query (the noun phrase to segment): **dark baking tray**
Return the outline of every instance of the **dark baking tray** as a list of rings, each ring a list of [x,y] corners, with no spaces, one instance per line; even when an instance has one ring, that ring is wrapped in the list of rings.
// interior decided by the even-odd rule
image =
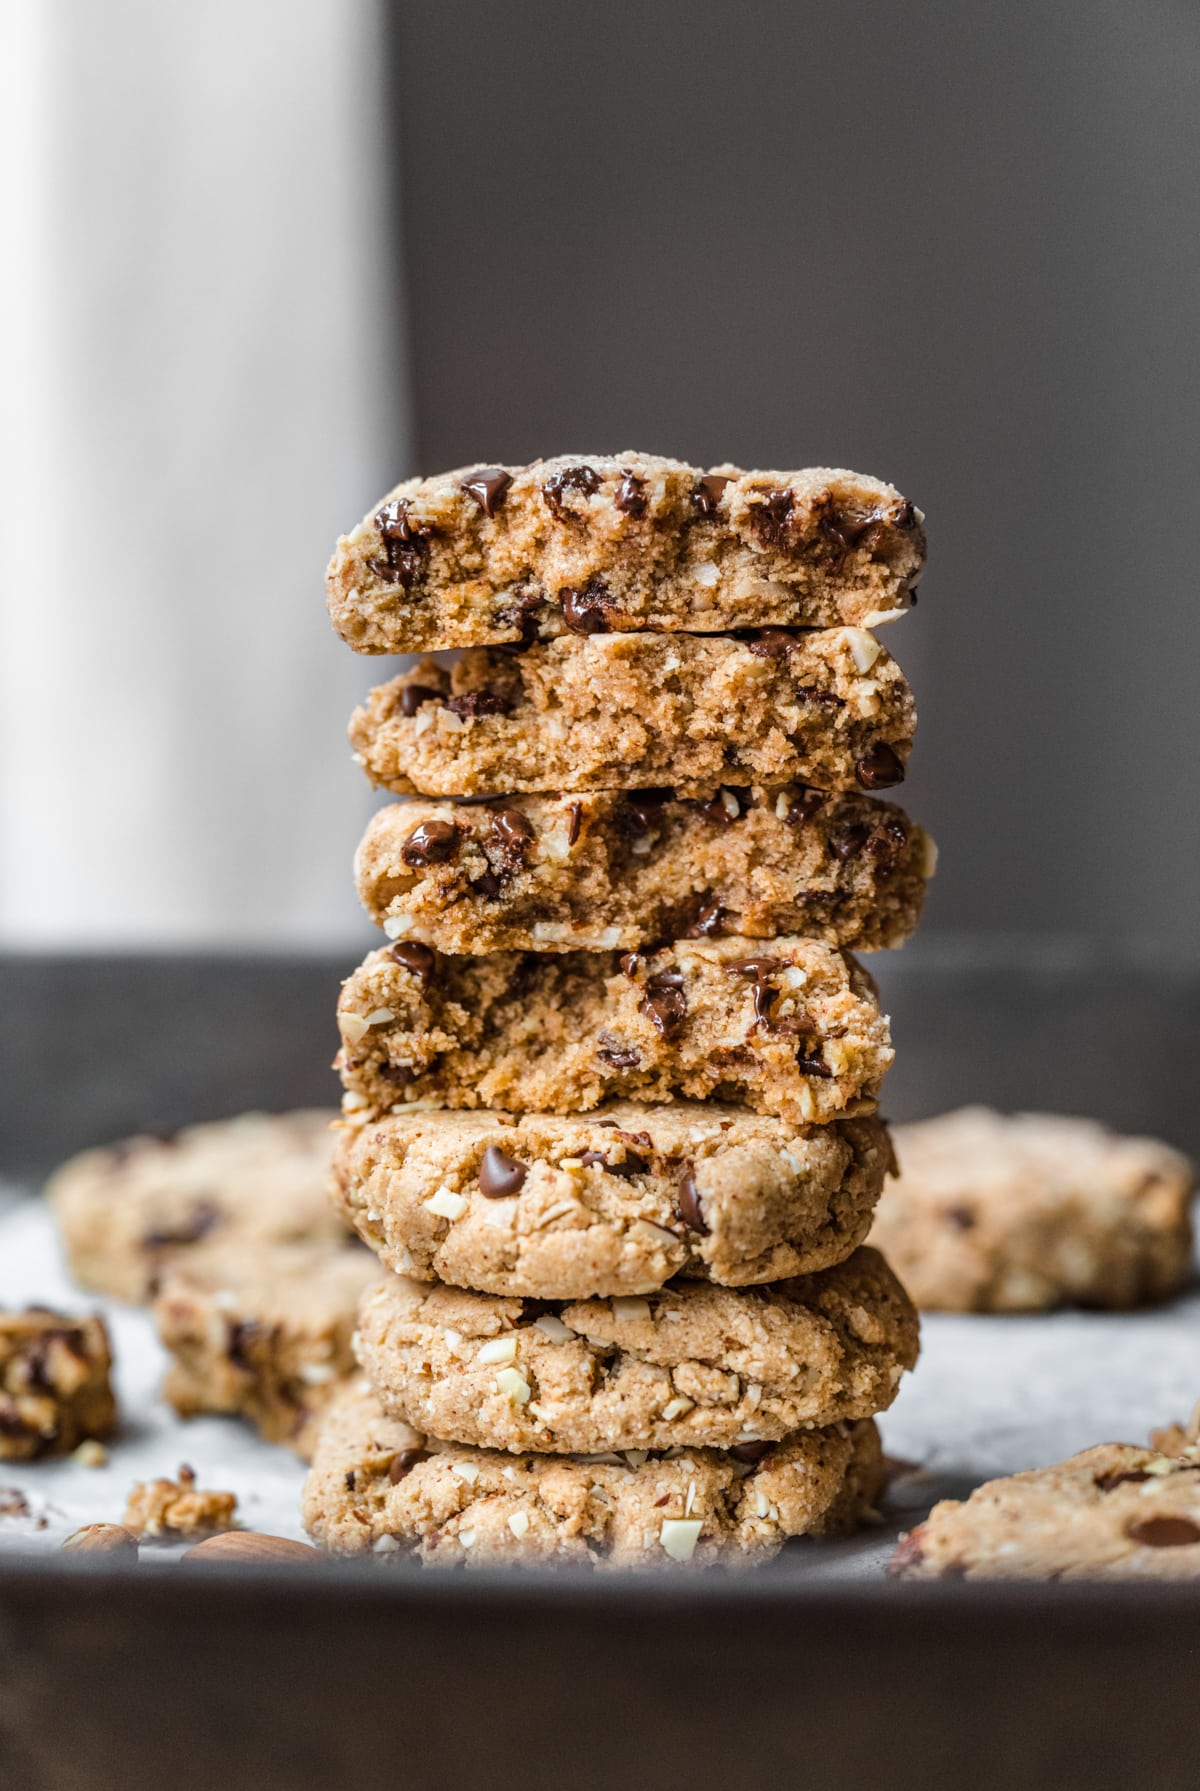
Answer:
[[[761,1574],[674,1579],[548,1574],[446,1576],[344,1569],[114,1572],[91,1562],[0,1560],[0,1791],[88,1791],[101,1787],[300,1791],[381,1783],[453,1791],[485,1787],[733,1786],[1062,1788],[1195,1787],[1200,1595],[1194,1588],[1007,1587],[813,1582],[798,1550]],[[0,961],[0,1174],[30,1180],[74,1148],[145,1125],[164,1127],[243,1108],[332,1100],[332,997],[346,965],[323,959],[16,957]],[[873,963],[893,1014],[901,1058],[888,1087],[888,1113],[902,1119],[971,1098],[1094,1113],[1199,1149],[1200,976],[1142,952],[1061,941],[931,942]]]

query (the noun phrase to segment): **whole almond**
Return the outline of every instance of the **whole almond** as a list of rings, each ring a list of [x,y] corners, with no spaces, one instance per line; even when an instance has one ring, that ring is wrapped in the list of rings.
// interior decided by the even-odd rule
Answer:
[[[63,1552],[102,1555],[136,1560],[138,1556],[138,1541],[128,1530],[118,1525],[103,1523],[93,1523],[76,1530],[60,1545]]]
[[[322,1558],[319,1551],[304,1543],[272,1535],[247,1531],[229,1531],[209,1537],[188,1549],[181,1558],[184,1562],[203,1561],[274,1564],[293,1561],[311,1563]]]

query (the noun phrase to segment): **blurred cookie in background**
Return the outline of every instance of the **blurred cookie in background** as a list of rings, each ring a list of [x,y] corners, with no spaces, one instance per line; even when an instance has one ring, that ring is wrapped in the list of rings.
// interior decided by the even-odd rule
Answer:
[[[140,1135],[77,1155],[54,1173],[46,1189],[59,1227],[71,1274],[83,1287],[140,1305],[152,1298],[166,1268],[181,1263],[198,1264],[215,1251],[225,1254],[232,1245],[253,1253],[260,1245],[280,1242],[341,1243],[348,1231],[332,1209],[327,1192],[333,1153],[332,1112],[300,1110],[277,1115],[247,1113],[230,1119],[195,1125],[168,1136]]]
[[[980,1105],[892,1129],[900,1174],[886,1183],[870,1238],[888,1257],[919,1308],[963,1312],[1029,1312],[1070,1304],[1119,1310],[1166,1299],[1184,1284],[1192,1268],[1191,1204],[1196,1188],[1196,1169],[1183,1155],[1155,1139],[1119,1136],[1095,1121],[1047,1114],[1004,1115]]]

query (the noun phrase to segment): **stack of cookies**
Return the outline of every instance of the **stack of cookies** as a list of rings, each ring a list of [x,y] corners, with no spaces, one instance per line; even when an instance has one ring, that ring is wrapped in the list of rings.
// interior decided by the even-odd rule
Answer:
[[[362,1302],[357,1349],[366,1377],[337,1398],[320,1437],[305,1499],[309,1530],[328,1549],[473,1565],[574,1560],[620,1566],[764,1558],[793,1536],[850,1529],[882,1487],[876,1415],[917,1356],[917,1319],[906,1294],[866,1237],[891,1154],[876,1100],[893,1051],[871,979],[846,949],[898,946],[915,926],[934,853],[929,838],[877,792],[901,781],[914,734],[915,706],[902,673],[870,630],[911,604],[925,549],[919,513],[890,486],[846,472],[742,473],[629,454],[462,470],[401,486],[339,546],[328,576],[334,626],[364,653],[463,650],[452,665],[428,658],[373,691],[350,725],[357,759],[375,784],[407,799],[376,814],[356,856],[360,897],[389,939],[346,982],[339,1005],[344,1115],[334,1174],[338,1204],[389,1272]]]

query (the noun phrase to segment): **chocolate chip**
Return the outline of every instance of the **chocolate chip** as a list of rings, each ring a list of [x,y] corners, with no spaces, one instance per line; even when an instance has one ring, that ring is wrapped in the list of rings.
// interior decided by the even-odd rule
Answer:
[[[647,499],[645,493],[645,480],[630,472],[626,472],[621,480],[614,498],[615,507],[622,513],[635,517],[644,516],[647,506]]]
[[[785,824],[791,826],[802,826],[811,821],[826,803],[828,799],[824,792],[806,788],[792,798],[785,817]]]
[[[356,1488],[356,1472],[352,1470],[345,1473],[344,1478],[345,1489],[350,1492],[354,1492]]]
[[[479,893],[489,900],[497,900],[503,892],[504,884],[504,879],[493,870],[489,869],[476,878],[471,880],[469,886],[472,891]]]
[[[676,1197],[676,1209],[681,1219],[690,1229],[703,1236],[709,1234],[709,1228],[705,1220],[693,1170],[688,1168],[679,1184]]]
[[[263,1326],[253,1319],[229,1322],[226,1351],[227,1358],[232,1365],[249,1372],[253,1367],[250,1352],[262,1336]]]
[[[573,802],[568,805],[567,813],[569,817],[568,824],[567,845],[572,848],[577,841],[581,829],[582,806],[581,802]]]
[[[676,970],[664,970],[656,973],[647,979],[644,996],[639,1004],[638,1012],[648,1018],[663,1036],[669,1036],[677,1030],[683,1022],[687,1011],[687,1003],[682,974]]]
[[[751,494],[749,520],[760,542],[765,546],[777,546],[783,541],[794,508],[795,496],[791,488],[775,488]]]
[[[1098,1490],[1107,1493],[1112,1491],[1119,1485],[1129,1483],[1145,1483],[1153,1477],[1145,1470],[1130,1470],[1105,1474],[1096,1478],[1095,1483]]]
[[[398,964],[418,978],[422,987],[428,987],[433,980],[438,961],[436,952],[427,945],[416,941],[399,943],[391,947],[388,955]]]
[[[699,816],[711,824],[721,826],[730,825],[741,817],[750,805],[743,792],[723,785],[710,799],[690,799],[690,804]]]
[[[843,555],[857,548],[865,535],[888,519],[879,511],[857,512],[830,505],[822,513],[819,524],[821,531]]]
[[[661,818],[658,812],[662,805],[674,793],[668,788],[648,788],[643,790],[626,793],[618,814],[619,823],[624,831],[630,832],[635,836],[645,835],[660,823]]]
[[[736,1444],[731,1446],[728,1453],[740,1462],[747,1464],[755,1464],[763,1459],[775,1445],[770,1441],[755,1440]]]
[[[479,1185],[481,1193],[489,1199],[505,1198],[517,1193],[525,1182],[528,1171],[526,1166],[495,1146],[489,1146],[484,1154],[479,1173]]]
[[[142,1235],[141,1244],[148,1249],[165,1248],[178,1245],[189,1245],[202,1239],[224,1221],[220,1207],[211,1200],[202,1199],[195,1203],[186,1217],[177,1226],[152,1229]]]
[[[401,849],[401,858],[404,864],[411,867],[421,867],[444,862],[454,856],[458,848],[460,831],[457,825],[443,820],[434,819],[418,825],[408,837]]]
[[[765,955],[729,961],[725,967],[729,973],[755,980],[762,980],[785,966],[786,960],[773,956]]]
[[[862,788],[872,790],[891,787],[903,781],[905,774],[903,763],[893,748],[887,743],[879,742],[855,764],[855,777]]]
[[[714,513],[726,487],[731,481],[730,476],[711,474],[697,478],[691,494],[691,500],[697,510],[703,515],[708,516]]]
[[[494,644],[493,650],[511,655],[519,654],[528,650],[537,639],[539,623],[538,615],[545,601],[543,592],[539,589],[521,593],[514,602],[506,605],[496,612],[496,621],[502,625],[519,629],[516,640]]]
[[[594,469],[586,465],[579,465],[558,470],[541,488],[544,500],[556,519],[562,520],[566,514],[563,499],[568,492],[576,492],[586,497],[592,495],[600,488],[602,481]]]
[[[861,854],[870,835],[870,827],[860,823],[851,825],[831,834],[829,842],[831,854],[841,862],[845,862]]]
[[[629,980],[636,981],[643,964],[643,955],[635,951],[631,951],[619,954],[617,961],[620,970]]]
[[[486,467],[478,470],[462,481],[462,489],[475,499],[487,517],[492,517],[501,506],[512,482],[512,475],[500,468]]]
[[[492,821],[493,843],[505,862],[505,867],[518,868],[523,861],[525,853],[535,836],[534,828],[526,815],[520,809],[505,807],[493,812]]]
[[[1126,1534],[1133,1540],[1153,1548],[1184,1546],[1200,1543],[1200,1525],[1185,1517],[1172,1515],[1160,1515],[1146,1518],[1127,1526]]]
[[[640,1062],[640,1054],[637,1049],[619,1040],[613,1035],[602,1031],[598,1036],[597,1055],[599,1060],[611,1067],[617,1069],[637,1067]]]
[[[746,645],[751,653],[760,657],[775,659],[785,658],[791,650],[800,644],[797,636],[790,631],[780,627],[772,627],[754,631],[746,637]]]
[[[460,717],[465,718],[497,714],[506,714],[512,709],[514,698],[509,694],[487,689],[477,689],[444,699],[443,706]]]
[[[725,931],[724,922],[727,916],[727,910],[718,902],[710,900],[702,902],[689,926],[684,929],[679,936],[686,937],[721,937]]]
[[[445,694],[438,689],[418,684],[408,684],[403,687],[400,697],[400,709],[403,716],[410,718],[425,704],[432,701],[442,702]]]
[[[832,1079],[833,1073],[829,1066],[819,1057],[808,1057],[798,1054],[796,1058],[796,1065],[801,1074],[820,1079]]]
[[[871,833],[866,843],[866,852],[874,861],[877,876],[883,878],[891,875],[898,867],[903,858],[909,844],[907,828],[898,817],[890,816],[879,824]]]
[[[426,532],[422,525],[413,523],[409,516],[409,501],[405,499],[393,499],[380,507],[375,516],[376,525],[385,541],[395,540],[405,544],[418,539]]]
[[[945,1209],[945,1216],[948,1221],[959,1230],[966,1231],[974,1229],[977,1222],[975,1213],[970,1209],[962,1205],[951,1205]]]
[[[387,1477],[390,1484],[395,1485],[405,1478],[412,1469],[421,1462],[430,1458],[430,1451],[421,1447],[410,1447],[397,1452],[393,1457],[389,1466]]]
[[[410,520],[408,500],[396,499],[385,504],[376,512],[375,521],[383,539],[386,559],[371,558],[368,562],[370,569],[385,582],[409,587],[419,574],[430,531],[426,525]]]
[[[845,700],[833,692],[823,690],[815,686],[797,684],[793,688],[796,699],[802,702],[815,704],[829,708],[839,709],[845,706]]]
[[[610,1162],[602,1153],[592,1150],[583,1153],[580,1160],[586,1166],[596,1165],[603,1168],[605,1172],[616,1177],[628,1179],[648,1171],[648,1163],[635,1152],[627,1150],[624,1160],[616,1163]]]
[[[583,588],[566,587],[558,594],[564,621],[573,632],[583,635],[590,635],[608,630],[613,605],[603,580],[594,575]]]

